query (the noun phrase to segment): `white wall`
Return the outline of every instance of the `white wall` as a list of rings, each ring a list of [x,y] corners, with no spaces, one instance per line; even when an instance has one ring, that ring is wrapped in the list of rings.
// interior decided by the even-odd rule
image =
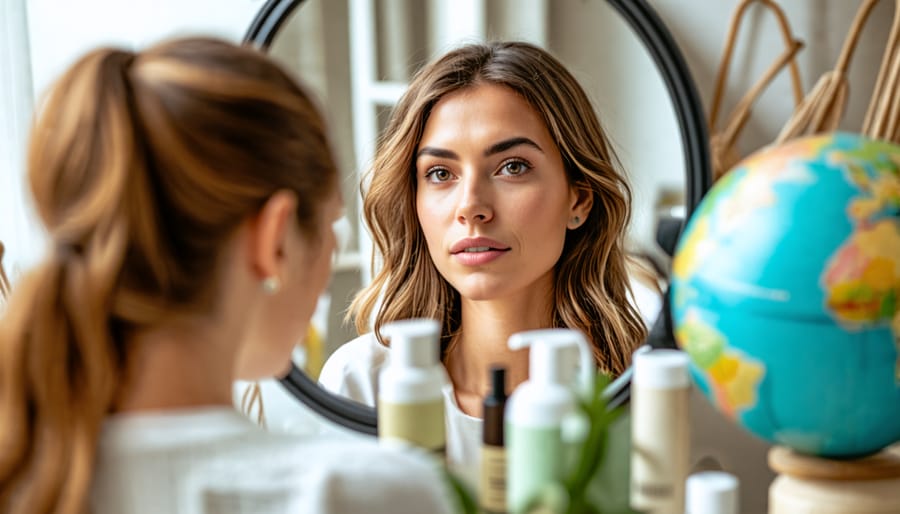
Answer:
[[[136,49],[165,38],[187,33],[213,35],[236,41],[240,40],[263,0],[77,0],[27,0],[28,18],[33,67],[34,87],[37,93],[43,92],[54,78],[84,52],[97,46],[110,44]]]
[[[681,137],[669,95],[652,59],[627,24],[606,2],[571,0],[557,0],[551,4],[548,46],[567,66],[579,80],[593,101],[600,120],[614,146],[633,187],[634,201],[631,235],[634,244],[643,248],[650,246],[654,238],[654,201],[661,190],[683,191],[684,171]]]
[[[0,0],[0,32],[3,36],[3,43],[0,47],[0,126],[0,240],[6,245],[6,253],[3,259],[4,267],[14,281],[21,269],[21,263],[32,261],[40,239],[40,231],[28,204],[23,172],[25,146],[33,99],[30,56],[28,41],[26,7],[23,0]]]
[[[184,33],[213,35],[236,41],[240,40],[263,0],[76,0],[0,0],[0,29],[4,42],[0,50],[0,147],[0,237],[9,251],[3,261],[14,283],[19,274],[37,262],[43,251],[44,237],[32,211],[24,180],[25,141],[33,107],[56,77],[86,51],[100,45],[113,45],[136,49],[161,39]]]

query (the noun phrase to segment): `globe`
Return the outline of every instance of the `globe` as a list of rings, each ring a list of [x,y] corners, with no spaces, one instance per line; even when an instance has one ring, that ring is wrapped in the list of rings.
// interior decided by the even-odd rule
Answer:
[[[900,146],[850,133],[837,133],[798,139],[754,153],[735,167],[709,191],[686,226],[674,256],[671,301],[677,344],[690,355],[694,382],[721,412],[749,431],[769,441],[808,454],[832,458],[850,458],[871,454],[900,439]]]

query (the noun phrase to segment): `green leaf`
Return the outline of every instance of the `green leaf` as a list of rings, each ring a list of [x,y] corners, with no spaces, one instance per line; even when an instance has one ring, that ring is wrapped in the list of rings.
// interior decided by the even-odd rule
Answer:
[[[457,505],[461,514],[479,514],[478,506],[474,496],[465,484],[444,466],[443,470],[444,478],[448,483],[452,492],[454,493]]]

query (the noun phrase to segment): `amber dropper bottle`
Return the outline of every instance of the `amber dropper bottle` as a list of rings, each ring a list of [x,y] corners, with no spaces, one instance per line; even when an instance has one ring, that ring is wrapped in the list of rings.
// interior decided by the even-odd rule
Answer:
[[[506,512],[506,454],[504,442],[504,412],[507,397],[505,383],[506,368],[495,366],[490,369],[491,390],[483,402],[483,442],[481,456],[481,463],[479,501],[483,512],[493,514]]]

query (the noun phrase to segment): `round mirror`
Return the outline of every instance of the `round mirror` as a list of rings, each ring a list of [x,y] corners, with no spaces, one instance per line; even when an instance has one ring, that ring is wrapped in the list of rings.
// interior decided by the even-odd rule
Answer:
[[[359,214],[359,180],[392,106],[417,68],[458,43],[483,39],[526,40],[548,49],[562,61],[589,94],[633,188],[633,211],[629,239],[630,248],[665,269],[667,254],[671,254],[681,223],[698,203],[711,184],[707,131],[698,94],[683,58],[664,24],[644,0],[554,1],[552,10],[545,0],[490,2],[416,2],[411,0],[330,2],[322,0],[270,0],[262,7],[244,40],[264,49],[292,71],[319,97],[328,118],[339,163],[345,172],[344,195],[348,215],[336,230],[343,243],[335,262],[331,285],[321,300],[307,343],[298,351],[292,371],[280,381],[285,388],[314,411],[346,428],[372,435],[378,432],[375,409],[332,394],[317,384],[316,376],[328,354],[357,334],[343,319],[353,294],[369,279],[370,250]],[[658,316],[660,298],[642,310],[650,323]],[[617,398],[627,398],[627,380],[615,382]],[[653,333],[662,342],[668,337],[657,328]]]

